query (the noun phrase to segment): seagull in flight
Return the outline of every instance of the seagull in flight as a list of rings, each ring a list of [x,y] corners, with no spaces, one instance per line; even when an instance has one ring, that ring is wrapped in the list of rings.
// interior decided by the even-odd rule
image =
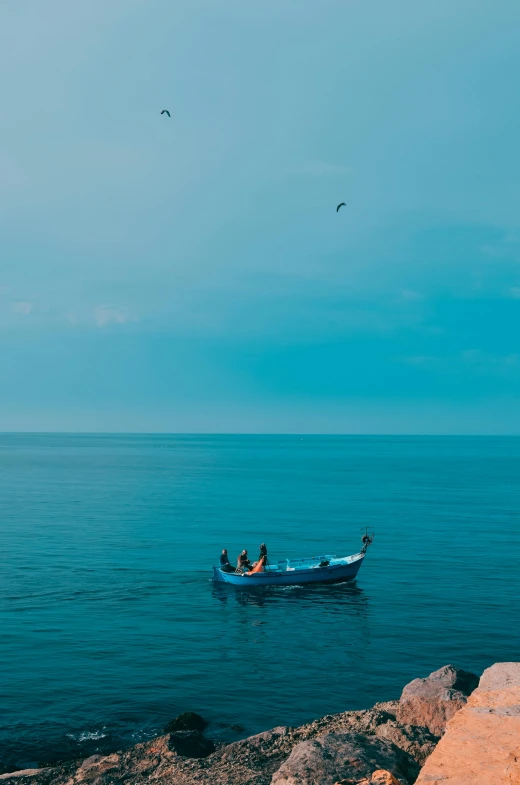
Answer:
[[[337,214],[342,206],[346,206],[346,203],[343,202],[341,203],[337,206],[336,210]]]
[[[168,110],[164,109],[161,111],[161,115],[167,114],[166,115],[171,118],[170,112]]]

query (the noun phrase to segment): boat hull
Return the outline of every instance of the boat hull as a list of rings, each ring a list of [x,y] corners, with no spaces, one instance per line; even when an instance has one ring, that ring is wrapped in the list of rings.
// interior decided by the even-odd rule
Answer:
[[[279,586],[317,584],[346,582],[354,579],[359,571],[365,555],[361,553],[352,557],[350,563],[334,564],[324,567],[313,566],[307,569],[296,569],[291,571],[265,572],[248,575],[242,575],[234,573],[224,572],[217,566],[213,566],[213,582],[225,583],[244,588],[268,586]]]

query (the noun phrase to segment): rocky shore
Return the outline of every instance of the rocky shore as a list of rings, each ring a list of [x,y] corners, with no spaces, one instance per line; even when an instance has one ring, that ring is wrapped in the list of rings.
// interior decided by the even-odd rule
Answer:
[[[491,785],[502,782],[520,783],[520,770],[514,756],[515,744],[520,757],[520,664],[497,665],[485,672],[482,680],[484,687],[495,685],[495,697],[483,697],[477,675],[447,665],[426,678],[416,679],[405,687],[400,700],[377,704],[371,709],[330,715],[297,728],[282,726],[228,745],[217,745],[205,735],[205,721],[197,715],[183,715],[169,725],[165,735],[122,752],[66,763],[55,767],[21,771],[0,776],[0,785],[172,785],[410,785],[416,782],[449,785],[474,780]],[[501,779],[501,753],[495,756],[498,761],[490,779],[480,779],[474,765],[466,780],[451,776],[447,758],[456,758],[459,741],[468,766],[484,743],[478,740],[479,712],[484,705],[486,714],[493,713],[493,722],[485,735],[489,757],[494,736],[500,733],[502,718],[509,734],[506,767],[508,778]],[[476,737],[475,753],[468,756],[468,735]],[[457,741],[456,729],[460,726],[465,737]],[[441,753],[447,743],[448,754]]]

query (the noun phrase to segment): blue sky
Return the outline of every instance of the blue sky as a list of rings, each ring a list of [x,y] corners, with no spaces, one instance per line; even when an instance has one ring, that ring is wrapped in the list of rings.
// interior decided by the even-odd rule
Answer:
[[[88,2],[4,0],[0,9],[0,72],[2,103],[0,130],[0,430],[77,430],[395,433],[520,433],[520,165],[519,50],[520,6],[517,1],[316,0],[175,0],[92,0]],[[348,204],[337,216],[334,206],[342,200]],[[169,108],[171,121],[158,113]]]

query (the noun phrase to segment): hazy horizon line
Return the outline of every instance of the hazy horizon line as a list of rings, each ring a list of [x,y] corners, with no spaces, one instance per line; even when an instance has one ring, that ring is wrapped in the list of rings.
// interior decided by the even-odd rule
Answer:
[[[289,432],[201,431],[79,431],[64,431],[30,430],[0,431],[0,436],[125,436],[150,436],[183,437],[276,437],[287,438],[292,437],[323,438],[431,438],[520,438],[520,433],[478,433],[450,432],[443,433],[417,432],[340,433],[326,432]]]

